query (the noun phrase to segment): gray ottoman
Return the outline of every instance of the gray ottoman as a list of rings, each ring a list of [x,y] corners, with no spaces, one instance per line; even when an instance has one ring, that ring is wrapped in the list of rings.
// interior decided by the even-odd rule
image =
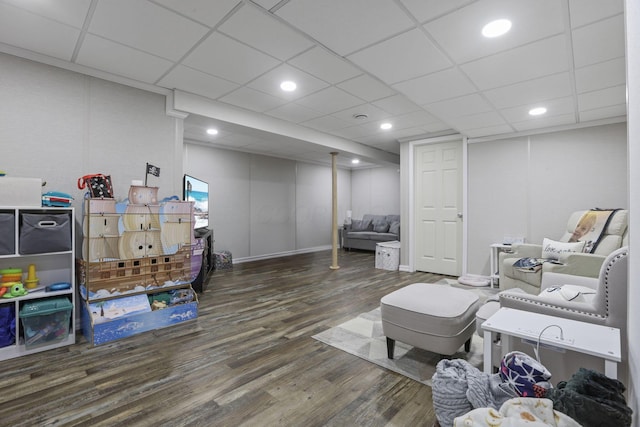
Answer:
[[[469,291],[444,285],[421,283],[415,283],[402,288],[384,296],[381,300],[381,315],[383,332],[387,339],[387,348],[388,358],[393,359],[395,340],[442,355],[452,355],[465,343],[465,351],[469,351],[471,339],[475,329],[475,317],[479,304],[477,295]]]

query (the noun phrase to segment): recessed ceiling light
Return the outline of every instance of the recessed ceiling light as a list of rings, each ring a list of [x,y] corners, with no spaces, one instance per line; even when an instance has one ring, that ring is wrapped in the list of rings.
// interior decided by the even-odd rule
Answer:
[[[218,130],[214,128],[210,128],[206,130],[206,133],[210,135],[216,135],[218,134]]]
[[[544,114],[548,111],[547,110],[545,107],[537,107],[530,110],[529,109],[529,114],[533,116],[536,116]]]
[[[385,130],[391,129],[392,128],[392,124],[387,122],[386,123],[382,123],[380,126],[380,129]]]
[[[482,32],[483,35],[488,38],[492,38],[500,36],[508,32],[512,25],[511,21],[504,19],[499,19],[488,23],[483,27]]]
[[[360,160],[358,159],[352,159],[351,163],[354,164],[359,164],[360,162]]]
[[[291,92],[295,90],[296,90],[297,86],[295,82],[291,81],[284,81],[280,84],[280,88],[284,91]]]

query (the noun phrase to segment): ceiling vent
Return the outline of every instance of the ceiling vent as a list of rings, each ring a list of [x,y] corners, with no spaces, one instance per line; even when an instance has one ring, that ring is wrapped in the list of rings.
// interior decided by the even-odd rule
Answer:
[[[362,113],[360,114],[354,114],[353,117],[358,120],[363,120],[368,118],[368,115],[366,114],[362,114]]]

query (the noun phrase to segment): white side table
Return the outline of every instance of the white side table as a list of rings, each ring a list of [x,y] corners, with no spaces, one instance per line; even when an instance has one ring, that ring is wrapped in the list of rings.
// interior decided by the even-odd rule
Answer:
[[[490,285],[493,289],[494,284],[498,284],[499,276],[499,254],[502,252],[507,252],[511,251],[511,245],[500,243],[494,243],[490,245]]]
[[[617,365],[621,360],[621,352],[620,329],[531,312],[507,308],[500,308],[495,314],[482,323],[482,328],[484,332],[484,372],[492,374],[492,333],[501,333],[503,356],[508,353],[511,346],[511,337],[524,338],[536,342],[540,336],[540,345],[544,344],[595,356],[604,359],[605,367],[605,375],[613,379],[617,379]],[[555,325],[545,330],[549,325]]]

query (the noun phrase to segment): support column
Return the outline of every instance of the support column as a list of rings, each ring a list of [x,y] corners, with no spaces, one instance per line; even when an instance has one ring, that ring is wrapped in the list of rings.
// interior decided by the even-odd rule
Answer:
[[[338,212],[337,209],[337,167],[336,160],[337,152],[331,152],[332,160],[332,262],[331,269],[339,269],[338,262],[338,240],[337,217]]]

